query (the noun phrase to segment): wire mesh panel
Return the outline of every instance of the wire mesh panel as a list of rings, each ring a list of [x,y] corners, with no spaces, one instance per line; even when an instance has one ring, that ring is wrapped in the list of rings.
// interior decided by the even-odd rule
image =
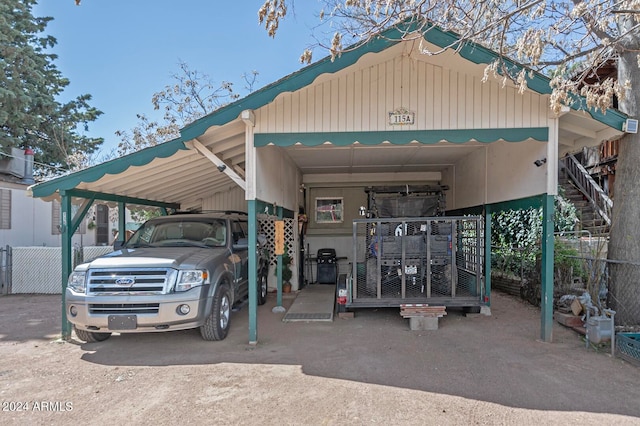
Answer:
[[[484,233],[481,217],[436,217],[432,218],[354,220],[353,226],[354,257],[351,303],[372,306],[394,306],[405,302],[445,301],[453,305],[457,298],[473,298],[480,300],[482,292],[482,272]]]

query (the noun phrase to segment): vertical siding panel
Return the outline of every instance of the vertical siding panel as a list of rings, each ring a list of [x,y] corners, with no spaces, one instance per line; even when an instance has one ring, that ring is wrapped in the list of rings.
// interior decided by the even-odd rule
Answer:
[[[288,93],[282,97],[282,102],[283,106],[282,117],[280,120],[282,124],[283,131],[288,132],[293,132],[292,126],[293,122],[292,111],[293,93]]]
[[[291,132],[300,132],[300,93],[301,92],[297,91],[291,94],[290,99],[290,123],[289,127],[291,130]]]
[[[361,70],[354,73],[353,83],[352,81],[353,86],[352,105],[350,109],[352,114],[352,120],[348,124],[347,130],[352,131],[362,130],[362,120],[363,92],[362,88],[363,82],[363,75],[366,70]]]
[[[299,129],[300,132],[307,132],[308,130],[307,102],[308,90],[304,90],[300,91],[299,98],[299,122],[300,120]]]
[[[418,77],[417,62],[408,57],[405,60],[406,75],[406,79],[404,79],[405,91],[406,95],[408,98],[408,109],[416,114],[415,121],[417,124],[418,104],[418,98],[419,94],[418,87]],[[413,128],[416,128],[414,124]]]
[[[464,124],[465,128],[474,128],[474,114],[476,93],[475,89],[475,85],[476,79],[472,76],[466,76],[465,81],[465,97],[464,101],[465,107],[465,122]]]
[[[335,80],[331,80],[323,84],[322,99],[322,122],[321,131],[332,131],[332,121],[335,121],[334,117],[337,112],[332,103],[333,92],[333,88],[336,84]]]
[[[506,125],[506,103],[507,91],[505,87],[500,86],[498,89],[498,126],[503,129]]]
[[[379,96],[378,94],[379,90],[379,77],[380,72],[379,65],[371,68],[370,90],[371,92],[368,106],[366,106],[368,114],[368,121],[367,126],[373,131],[378,130],[377,125],[377,120],[376,118],[378,110]]]
[[[481,127],[484,128],[490,128],[491,126],[490,118],[491,108],[491,89],[492,83],[488,81],[483,83],[482,84],[482,101],[481,118],[482,122]]]
[[[269,132],[275,132],[276,130],[277,105],[277,98],[270,106],[268,110],[268,124]]]
[[[450,115],[451,99],[452,95],[451,90],[451,72],[447,69],[442,69],[442,91],[441,95],[442,115],[442,127],[446,129],[450,129]]]
[[[514,118],[515,116],[515,89],[511,87],[507,87],[505,91],[506,91],[506,109],[505,113],[506,121],[506,127],[511,128],[516,127],[516,122]]]
[[[418,129],[426,129],[430,120],[427,115],[429,111],[427,107],[427,90],[426,71],[426,67],[424,63],[420,61],[415,61],[415,71],[414,73],[416,77],[415,103],[416,119],[416,125]]]
[[[433,64],[427,64],[422,67],[424,74],[424,80],[425,90],[424,95],[425,125],[425,129],[433,129],[437,127],[435,124],[434,120],[434,75],[435,73]]]
[[[463,128],[466,126],[467,116],[466,112],[467,108],[467,101],[472,101],[471,94],[466,92],[466,83],[467,77],[464,73],[456,72],[457,95],[455,99],[456,99],[456,106],[455,110],[456,116],[453,121],[453,128]]]
[[[519,93],[518,94],[517,90],[514,98],[514,120],[517,126],[520,127],[524,127],[523,122],[523,113],[522,115],[523,107],[523,99],[524,99],[523,95]]]
[[[434,113],[434,119],[433,121],[434,129],[443,129],[443,112],[444,106],[442,102],[443,80],[443,72],[442,68],[438,67],[434,67],[433,92],[433,96],[430,103]]]
[[[499,99],[499,87],[495,82],[491,82],[491,88],[489,101],[490,107],[490,115],[489,120],[490,124],[490,128],[498,128],[498,117],[499,111],[498,107]]]
[[[312,87],[306,90],[307,98],[307,116],[306,114],[307,120],[307,132],[313,132],[315,129],[315,87]]]
[[[524,127],[531,127],[531,121],[530,117],[531,111],[531,93],[528,91],[523,94],[522,109],[523,120],[522,121]]]
[[[378,123],[378,129],[383,130],[390,130],[388,123],[388,117],[387,112],[394,110],[394,86],[395,64],[395,60],[385,62],[385,71],[384,69],[385,77],[383,83],[383,89],[378,93],[383,95],[382,101],[379,107],[377,117]]]
[[[344,94],[340,93],[344,98],[343,105],[344,103],[344,114],[341,114],[341,120],[340,131],[352,131],[353,123],[353,108],[354,78],[354,73],[351,73],[345,76],[344,81],[345,86],[343,90]]]
[[[481,128],[483,124],[482,122],[483,104],[483,87],[484,85],[481,80],[474,78],[473,81],[473,90],[474,94],[473,107],[473,122],[472,126],[475,128]]]
[[[372,87],[372,68],[367,68],[362,71],[362,82],[361,86],[362,94],[362,100],[361,107],[358,113],[361,117],[361,130],[370,129],[370,117],[371,99],[375,99],[374,93],[371,93]]]
[[[337,103],[335,124],[332,124],[336,131],[344,132],[344,125],[347,115],[347,76],[342,76],[335,82],[337,83],[334,91]]]
[[[314,101],[314,132],[323,131],[323,89],[324,83],[319,85],[315,86]]]
[[[532,122],[531,125],[532,127],[536,127],[540,126],[539,114],[540,108],[540,101],[539,103],[540,97],[536,95],[533,95],[531,99],[532,99],[531,115]]]

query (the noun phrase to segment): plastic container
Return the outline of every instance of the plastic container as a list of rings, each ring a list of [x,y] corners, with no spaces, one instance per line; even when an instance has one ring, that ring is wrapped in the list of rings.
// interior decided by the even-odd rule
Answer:
[[[616,333],[616,347],[618,356],[640,367],[640,333]]]
[[[611,317],[605,316],[595,316],[589,318],[587,322],[587,336],[589,341],[596,344],[600,343],[604,341],[610,341],[611,339],[613,327],[613,321]]]

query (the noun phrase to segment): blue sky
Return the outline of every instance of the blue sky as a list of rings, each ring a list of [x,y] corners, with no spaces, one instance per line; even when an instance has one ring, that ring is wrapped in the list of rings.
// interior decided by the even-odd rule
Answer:
[[[72,82],[63,93],[62,101],[87,93],[93,96],[92,105],[105,113],[98,120],[90,125],[89,136],[105,138],[102,153],[107,153],[117,146],[119,138],[113,133],[118,130],[129,130],[137,124],[136,113],[143,113],[152,118],[159,118],[159,114],[153,111],[151,96],[173,82],[171,75],[178,72],[178,63],[182,61],[188,64],[190,69],[206,74],[215,82],[231,81],[238,92],[245,96],[241,75],[255,70],[259,72],[255,90],[300,69],[299,57],[305,48],[313,44],[313,27],[318,24],[317,12],[320,8],[316,0],[298,0],[280,27],[276,38],[270,38],[258,21],[257,12],[264,0],[239,0],[228,2],[205,0],[83,0],[80,6],[76,6],[74,0],[41,0],[33,9],[34,16],[50,16],[54,18],[47,27],[46,34],[54,36],[59,41],[53,51],[58,57],[56,64],[61,73]],[[324,52],[316,51],[315,60],[325,56]]]

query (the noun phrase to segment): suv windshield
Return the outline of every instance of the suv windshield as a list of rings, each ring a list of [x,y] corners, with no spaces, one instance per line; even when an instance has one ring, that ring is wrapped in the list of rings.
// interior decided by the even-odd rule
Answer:
[[[148,246],[160,247],[189,245],[205,247],[210,247],[225,246],[227,238],[225,221],[213,219],[207,221],[183,219],[177,219],[173,221],[164,220],[158,221],[150,221],[144,224],[130,239],[125,246],[129,248]]]

